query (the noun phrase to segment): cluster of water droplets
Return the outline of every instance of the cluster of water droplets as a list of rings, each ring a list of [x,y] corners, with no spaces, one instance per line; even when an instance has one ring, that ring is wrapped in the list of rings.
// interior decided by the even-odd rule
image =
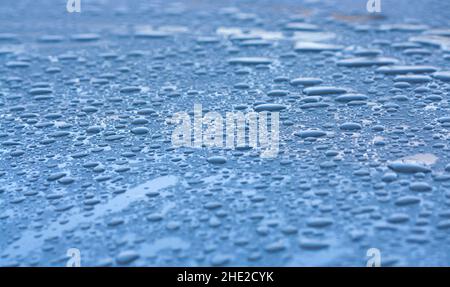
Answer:
[[[0,179],[0,265],[65,266],[67,248],[79,248],[83,265],[104,266],[150,265],[154,266],[245,265],[365,265],[366,250],[373,247],[382,250],[382,265],[448,265],[450,240],[450,132],[450,32],[448,18],[430,17],[417,11],[416,20],[405,20],[386,4],[384,17],[370,17],[363,9],[356,15],[337,14],[330,2],[301,4],[296,1],[263,1],[265,5],[198,3],[192,6],[170,1],[100,1],[84,5],[82,14],[67,15],[54,7],[54,1],[45,1],[37,8],[39,15],[23,10],[21,0],[17,5],[0,12]],[[188,112],[192,119],[194,104],[202,104],[203,112],[216,111],[224,116],[226,112],[280,111],[280,150],[277,158],[263,159],[258,148],[242,147],[234,149],[173,147],[171,117],[177,112]],[[21,26],[14,26],[14,20],[22,13],[28,15]]]

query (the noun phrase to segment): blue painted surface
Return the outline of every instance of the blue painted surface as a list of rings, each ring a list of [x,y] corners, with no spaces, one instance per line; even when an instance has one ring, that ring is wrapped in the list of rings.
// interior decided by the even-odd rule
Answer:
[[[365,1],[81,1],[81,13],[67,13],[64,1],[5,1],[0,3],[0,266],[66,266],[68,248],[79,248],[82,266],[366,266],[368,248],[380,249],[382,266],[450,266],[450,114],[450,1],[382,1],[382,14],[368,14]],[[193,112],[194,104],[201,104],[204,111],[216,111],[222,115],[238,110],[249,112],[264,104],[277,104],[280,110],[280,152],[272,160],[259,157],[260,149],[174,148],[171,142],[173,127],[169,119],[177,112]]]

